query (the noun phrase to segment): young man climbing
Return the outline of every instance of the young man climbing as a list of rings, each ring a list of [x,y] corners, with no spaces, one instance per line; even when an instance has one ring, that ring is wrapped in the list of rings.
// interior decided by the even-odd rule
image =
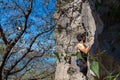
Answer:
[[[77,55],[78,55],[82,56],[76,60],[77,64],[77,66],[81,67],[80,68],[80,72],[82,72],[85,76],[87,73],[87,56],[89,51],[91,47],[91,46],[89,43],[87,47],[86,45],[85,47],[85,43],[84,45],[86,38],[86,37],[85,33],[81,34],[78,34],[77,37],[76,37],[79,43],[76,45],[76,47],[78,51]],[[91,43],[92,41],[93,43],[93,38],[88,42]]]

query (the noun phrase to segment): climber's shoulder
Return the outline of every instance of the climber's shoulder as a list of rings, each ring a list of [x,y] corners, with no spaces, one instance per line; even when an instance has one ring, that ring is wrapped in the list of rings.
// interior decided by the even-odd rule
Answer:
[[[79,43],[75,46],[79,49],[81,49],[85,48],[83,44]]]

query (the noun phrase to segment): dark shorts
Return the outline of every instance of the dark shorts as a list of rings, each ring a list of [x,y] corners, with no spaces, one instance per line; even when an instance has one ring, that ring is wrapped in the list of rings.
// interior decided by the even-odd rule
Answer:
[[[82,72],[85,76],[87,73],[87,68],[88,70],[87,63],[87,58],[88,57],[84,58],[81,60],[82,59],[77,59],[76,62],[77,66],[80,68],[80,72]]]

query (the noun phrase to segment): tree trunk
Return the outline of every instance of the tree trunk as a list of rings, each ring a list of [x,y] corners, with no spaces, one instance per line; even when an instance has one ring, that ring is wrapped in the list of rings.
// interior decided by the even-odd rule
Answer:
[[[92,80],[90,79],[93,78],[93,75],[91,75],[89,63],[90,62],[88,58],[88,71],[87,76],[80,72],[80,68],[77,66],[76,62],[77,58],[76,56],[72,56],[71,55],[76,53],[77,51],[75,47],[78,42],[76,38],[76,37],[78,33],[82,33],[86,31],[89,33],[88,38],[93,35],[95,42],[94,42],[90,44],[95,44],[92,47],[91,51],[90,49],[90,54],[95,52],[95,49],[97,48],[94,48],[96,44],[97,39],[97,35],[101,32],[96,32],[97,30],[96,26],[97,27],[99,25],[99,21],[97,25],[95,22],[95,21],[94,17],[97,15],[94,15],[92,10],[91,9],[89,2],[85,1],[84,3],[83,0],[73,0],[75,1],[65,4],[65,1],[64,4],[56,4],[63,7],[58,8],[57,6],[57,12],[54,16],[55,20],[56,19],[55,23],[56,22],[55,38],[56,42],[56,52],[58,52],[59,57],[59,61],[57,63],[56,71],[55,76],[55,80],[86,80],[86,77],[88,80]],[[70,59],[67,57],[71,56],[71,60],[70,63],[69,61]],[[100,25],[101,31],[103,26],[104,25]],[[68,60],[66,60],[67,58]]]

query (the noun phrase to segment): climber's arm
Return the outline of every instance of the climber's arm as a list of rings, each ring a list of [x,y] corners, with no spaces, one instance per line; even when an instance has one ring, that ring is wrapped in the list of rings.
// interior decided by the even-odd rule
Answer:
[[[77,47],[79,50],[86,54],[87,54],[90,49],[90,45],[89,44],[86,48],[84,45],[80,44],[78,44]]]
[[[81,51],[86,54],[88,53],[90,49],[92,44],[93,44],[94,40],[94,37],[92,37],[89,42],[87,47],[86,47],[82,44],[79,43],[77,46],[77,48]]]

